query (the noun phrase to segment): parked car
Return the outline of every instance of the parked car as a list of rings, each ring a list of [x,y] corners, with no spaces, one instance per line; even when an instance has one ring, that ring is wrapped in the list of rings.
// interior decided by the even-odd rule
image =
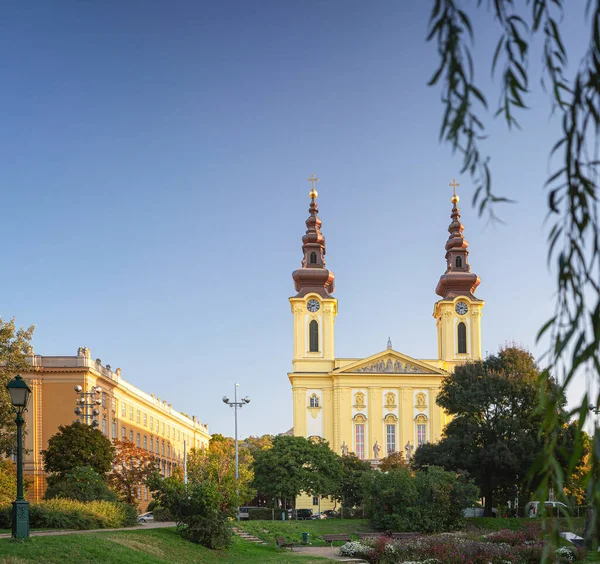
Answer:
[[[154,522],[154,517],[152,512],[149,512],[139,515],[137,519],[138,523],[141,523]]]
[[[543,506],[546,511],[551,511],[554,515],[559,516],[564,513],[567,509],[567,507],[564,503],[555,501],[543,501]],[[540,506],[542,502],[538,501],[531,501],[526,504],[525,509],[525,515],[531,518],[537,517],[540,514],[541,508]]]
[[[295,511],[292,510],[290,513],[290,518],[292,519],[305,520],[310,520],[313,514],[312,509],[299,509]]]
[[[317,513],[312,515],[309,519],[313,520],[327,519],[328,516],[324,513],[326,512],[320,512],[322,513]]]
[[[330,509],[323,512],[323,514],[327,516],[327,518],[336,518],[340,516],[338,512],[334,510]]]
[[[467,508],[463,510],[463,515],[465,518],[478,517],[483,517],[484,513],[484,507],[470,507],[472,508]],[[492,508],[492,516],[497,518],[497,508]]]

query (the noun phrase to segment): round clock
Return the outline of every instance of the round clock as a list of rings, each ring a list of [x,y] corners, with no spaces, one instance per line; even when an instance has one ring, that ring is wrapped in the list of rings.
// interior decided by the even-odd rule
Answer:
[[[455,311],[460,315],[463,315],[467,313],[468,309],[468,307],[466,303],[462,301],[458,301],[455,307]]]
[[[307,304],[307,308],[309,312],[316,312],[320,309],[320,305],[318,301],[314,299],[310,299]]]

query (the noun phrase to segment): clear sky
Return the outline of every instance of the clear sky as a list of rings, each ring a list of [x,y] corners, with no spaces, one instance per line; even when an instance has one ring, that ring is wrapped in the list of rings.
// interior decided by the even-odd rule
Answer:
[[[336,356],[365,357],[384,350],[389,336],[396,350],[417,358],[434,358],[437,352],[435,321],[432,316],[436,284],[445,267],[444,250],[451,207],[449,181],[457,177],[472,270],[483,280],[476,294],[486,301],[482,323],[483,350],[493,352],[506,342],[517,342],[539,355],[534,336],[554,310],[555,273],[547,269],[544,182],[549,170],[548,155],[559,127],[539,86],[539,37],[532,58],[531,109],[519,115],[523,130],[510,133],[492,117],[498,90],[490,91],[490,62],[498,30],[485,12],[476,18],[476,76],[490,97],[488,148],[496,191],[519,202],[496,210],[506,224],[491,224],[471,207],[472,185],[448,147],[437,142],[442,113],[439,90],[425,85],[438,63],[434,45],[425,41],[430,1],[149,1],[39,2],[4,2],[0,7],[0,67],[2,71],[0,147],[0,181],[2,186],[3,268],[0,312],[4,319],[15,316],[19,325],[36,324],[35,352],[44,355],[73,355],[83,345],[135,385],[208,424],[212,432],[233,435],[233,416],[220,397],[233,394],[234,381],[253,401],[240,413],[240,435],[284,432],[292,426],[291,388],[292,318],[287,298],[295,293],[290,273],[300,265],[311,173],[318,175],[320,215],[327,244],[327,266],[335,272],[339,313],[336,325]],[[564,28],[573,66],[588,32],[575,9],[566,16]],[[584,386],[580,382],[570,396],[576,400]]]

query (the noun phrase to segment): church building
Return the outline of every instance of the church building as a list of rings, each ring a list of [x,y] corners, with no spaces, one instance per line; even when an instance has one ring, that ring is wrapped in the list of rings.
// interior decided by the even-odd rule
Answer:
[[[317,195],[314,184],[318,179],[312,175],[309,213],[302,247],[303,255],[301,267],[293,272],[296,294],[289,299],[293,316],[293,371],[288,374],[293,389],[293,431],[296,436],[325,438],[337,454],[355,453],[361,459],[376,461],[393,452],[402,451],[409,459],[417,445],[440,440],[442,431],[448,420],[444,410],[436,405],[436,398],[443,378],[458,365],[471,360],[481,359],[481,315],[484,302],[473,294],[480,283],[479,277],[470,271],[468,244],[463,235],[455,181],[450,186],[454,187],[449,234],[445,247],[446,269],[440,278],[435,290],[439,298],[434,304],[433,315],[437,328],[437,359],[417,359],[393,348],[389,339],[387,348],[366,358],[339,358],[335,356],[335,324],[338,311],[338,301],[334,296],[334,273],[325,267],[326,246],[318,214]]]

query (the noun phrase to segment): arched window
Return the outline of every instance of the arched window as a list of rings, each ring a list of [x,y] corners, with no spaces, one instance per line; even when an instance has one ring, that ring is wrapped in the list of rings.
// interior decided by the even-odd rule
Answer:
[[[466,326],[464,322],[460,322],[457,329],[458,345],[458,354],[466,354],[467,352]]]
[[[312,264],[316,264],[317,262],[317,256],[315,252],[311,252],[310,257],[309,263]]]
[[[416,428],[416,436],[417,448],[423,444],[427,441],[427,417],[422,414],[417,416],[415,420]]]
[[[461,268],[462,266],[462,258],[459,256],[457,256],[456,259],[455,264],[457,268]]]
[[[309,352],[319,352],[319,335],[318,322],[315,320],[311,320],[309,324]]]
[[[310,398],[310,406],[311,408],[315,408],[319,407],[319,400],[318,396],[315,395],[317,394],[313,394]]]

